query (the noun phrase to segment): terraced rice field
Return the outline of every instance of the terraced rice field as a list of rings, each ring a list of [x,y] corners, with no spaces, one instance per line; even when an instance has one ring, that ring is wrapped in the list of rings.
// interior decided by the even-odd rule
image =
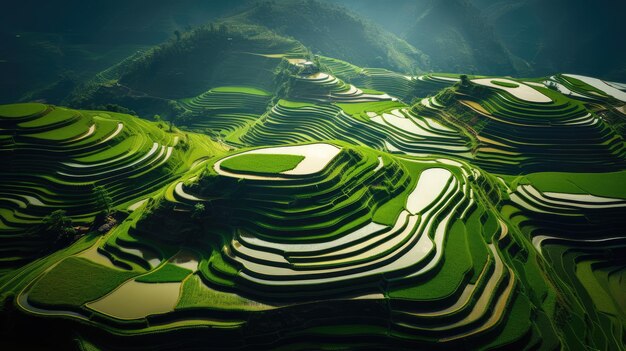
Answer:
[[[105,348],[183,348],[201,344],[217,348],[263,349],[270,348],[297,349],[348,347],[363,345],[396,349],[623,349],[626,315],[625,288],[626,154],[623,138],[600,113],[623,107],[621,86],[571,74],[524,80],[439,74],[408,76],[385,70],[361,68],[333,58],[319,57],[320,73],[290,73],[287,88],[219,83],[195,97],[176,100],[183,108],[199,116],[188,127],[211,135],[196,134],[116,113],[75,110],[36,103],[0,106],[0,154],[4,163],[0,188],[1,291],[27,321],[46,317],[78,332],[81,339]],[[125,216],[104,234],[88,228],[72,245],[50,254],[43,250],[46,240],[31,233],[53,209],[65,209],[76,225],[89,227],[104,208],[93,189],[98,185],[107,188],[112,208]],[[310,57],[278,53],[252,54],[288,67]]]
[[[41,255],[50,239],[33,235],[32,228],[54,210],[61,209],[71,213],[76,225],[90,226],[97,214],[105,209],[94,189],[98,186],[106,187],[113,208],[126,209],[138,201],[149,197],[189,168],[189,158],[200,153],[204,155],[222,152],[220,148],[210,142],[196,143],[198,136],[177,131],[169,133],[146,121],[120,114],[90,111],[80,111],[40,104],[23,104],[0,106],[0,118],[1,132],[0,153],[5,161],[0,188],[0,201],[2,205],[0,215],[0,235],[2,254],[1,268],[9,268],[22,265]],[[181,150],[182,142],[194,145],[186,151]]]
[[[212,89],[193,98],[185,99],[180,102],[183,108],[203,116],[188,126],[195,130],[223,133],[232,132],[248,123],[257,119],[260,115],[264,113],[271,98],[269,93],[260,89],[244,87],[218,87]]]
[[[476,162],[490,171],[506,173],[559,170],[571,172],[617,170],[624,168],[624,140],[600,117],[585,107],[583,102],[572,99],[548,89],[519,82],[519,88],[507,88],[493,84],[486,89],[462,89],[457,92],[455,101],[449,106],[451,112],[461,116],[463,122],[471,124],[471,128],[479,142],[475,155]],[[523,93],[517,90],[524,86]],[[527,96],[514,96],[519,93]],[[536,91],[530,96],[530,90]]]

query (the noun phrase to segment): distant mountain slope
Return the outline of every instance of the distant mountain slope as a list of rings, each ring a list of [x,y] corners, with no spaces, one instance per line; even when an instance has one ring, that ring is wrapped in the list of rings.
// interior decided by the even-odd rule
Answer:
[[[175,36],[174,31],[183,31],[229,13],[250,0],[185,0],[177,2],[158,0],[136,0],[112,3],[104,0],[83,1],[69,0],[61,2],[53,1],[24,0],[7,2],[7,11],[0,11],[0,77],[0,102],[10,102],[22,99],[28,100],[39,99],[59,103],[77,83],[118,62],[135,51],[155,45]]]
[[[466,72],[486,74],[510,74],[516,72],[511,56],[495,34],[492,27],[482,18],[479,10],[466,0],[436,0],[414,19],[414,25],[409,28],[405,36],[407,41],[427,53],[431,58],[433,69],[440,71]]]
[[[535,10],[529,6],[529,1],[525,0],[516,0],[512,1],[490,1],[488,2],[474,1],[477,7],[481,9],[484,16],[488,21],[494,25],[499,36],[507,46],[512,53],[526,60],[531,61],[535,58],[542,46],[542,41],[538,39],[545,35],[544,30],[541,25],[541,20],[537,15],[532,13]],[[550,6],[548,3],[543,6]]]
[[[626,79],[626,50],[620,47],[624,39],[624,31],[618,29],[623,27],[623,19],[626,12],[626,2],[620,1],[603,0],[591,2],[579,0],[570,1],[558,0],[549,2],[536,0],[498,1],[490,1],[474,0],[477,6],[482,8],[484,14],[506,44],[511,52],[529,62],[536,75],[550,74],[557,71],[569,71],[583,74],[596,75],[606,79],[621,80]]]
[[[310,51],[349,60],[365,67],[383,67],[410,74],[428,68],[428,58],[409,44],[390,33],[350,13],[347,9],[317,1],[280,1],[258,3],[237,15],[173,36],[166,42],[151,49],[145,49],[134,53],[124,60],[118,61],[97,73],[91,73],[95,77],[80,85],[66,98],[74,86],[56,85],[27,95],[27,100],[39,99],[73,106],[90,107],[101,107],[107,104],[116,104],[128,107],[143,115],[167,113],[167,101],[197,96],[215,86],[251,86],[266,90],[273,90],[274,70],[280,62],[281,55],[295,54],[300,58],[307,56]],[[145,23],[148,28],[156,20]],[[170,15],[158,18],[174,18]],[[237,7],[233,4],[231,10]]]
[[[179,44],[187,42],[181,33],[221,17],[231,26],[235,23],[245,23],[269,29],[274,35],[295,39],[316,54],[340,59],[364,67],[384,68],[405,74],[420,71],[473,73],[482,75],[547,76],[559,71],[595,76],[612,81],[626,81],[626,50],[621,49],[621,15],[626,12],[626,2],[603,0],[591,4],[585,1],[493,0],[292,0],[257,1],[251,0],[186,0],[179,2],[135,0],[110,6],[109,2],[94,0],[88,4],[75,0],[69,0],[62,5],[31,0],[11,4],[12,11],[0,12],[0,102],[33,101],[66,104],[74,102],[65,98],[76,86],[103,71],[110,73],[112,67],[125,74],[114,79],[139,94],[165,98],[191,97],[205,91],[206,83],[218,78],[210,75],[225,70],[200,61],[199,56],[186,49],[184,58],[170,61],[173,66],[155,65],[149,67],[158,74],[147,76],[134,75],[127,68],[153,46],[181,36]],[[219,62],[220,50],[207,50]]]
[[[491,25],[482,15],[480,10],[467,0],[391,0],[383,2],[372,0],[331,0],[349,8],[387,28],[430,57],[429,69],[433,71],[448,72],[469,72],[485,74],[516,74],[527,69],[524,64],[510,55]]]
[[[412,24],[416,14],[422,11],[425,6],[431,1],[429,0],[388,0],[384,1],[374,0],[328,0],[331,2],[344,6],[366,18],[375,22],[392,32],[401,37]]]
[[[277,35],[263,27],[253,25],[229,23],[227,24],[211,24],[183,34],[179,40],[172,40],[126,60],[108,70],[102,72],[84,86],[74,91],[72,95],[64,101],[70,105],[87,107],[104,105],[113,103],[128,107],[143,115],[168,114],[168,102],[172,100],[197,96],[213,87],[222,86],[248,86],[273,91],[275,69],[281,62],[282,57],[292,55],[303,57],[306,53],[306,48],[296,40]]]
[[[283,57],[311,58],[311,52],[351,59],[363,66],[384,67],[407,73],[419,71],[427,64],[427,58],[409,44],[382,29],[355,16],[343,8],[322,3],[318,1],[286,1],[282,2],[262,2],[239,14],[182,34],[176,39],[172,39],[143,53],[139,53],[100,73],[84,87],[75,90],[73,94],[61,103],[74,106],[97,107],[107,104],[118,104],[132,109],[142,115],[163,114],[168,115],[168,101],[195,97],[214,87],[223,86],[250,86],[273,92],[275,87],[274,80],[275,70]]]
[[[430,57],[434,70],[444,71],[469,72],[474,66],[483,74],[501,74],[523,76],[539,76],[568,71],[622,81],[626,79],[626,52],[617,43],[623,42],[623,15],[626,11],[626,1],[603,0],[591,2],[582,0],[569,1],[565,0],[542,1],[538,0],[388,0],[383,2],[376,0],[330,0],[347,7],[370,19],[404,39]]]
[[[291,51],[304,52],[302,45],[297,41],[276,35],[261,27],[233,24],[228,25],[211,25],[186,34],[181,40],[173,41],[155,48],[141,58],[131,62],[119,81],[123,85],[163,98],[178,98],[196,95],[216,84],[242,84],[270,88],[273,77],[273,68],[280,60],[270,60],[274,64],[264,65],[270,58],[263,55],[283,54]]]
[[[80,41],[91,44],[112,43],[145,43],[157,44],[173,35],[174,30],[183,30],[189,26],[201,25],[214,18],[231,14],[247,4],[251,0],[183,0],[175,2],[164,0],[135,0],[112,3],[106,0],[93,0],[88,2],[77,0],[66,0],[61,3],[35,0],[24,0],[11,2],[11,11],[0,12],[0,32],[40,32],[65,34],[65,41]]]
[[[360,66],[388,68],[403,72],[411,72],[428,67],[428,61],[425,55],[395,35],[348,11],[345,8],[314,0],[297,0],[295,1],[261,2],[244,12],[228,19],[228,21],[246,22],[265,26],[283,35],[294,37],[308,47],[314,52],[352,62]]]

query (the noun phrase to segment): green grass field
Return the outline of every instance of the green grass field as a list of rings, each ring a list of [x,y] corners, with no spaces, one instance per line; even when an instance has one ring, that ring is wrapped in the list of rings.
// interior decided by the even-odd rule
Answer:
[[[172,264],[165,264],[164,266],[146,275],[142,275],[135,280],[139,282],[150,283],[162,283],[179,282],[183,280],[192,273],[192,271]]]
[[[241,173],[250,173],[273,174],[285,172],[293,169],[306,157],[297,155],[246,154],[228,159],[221,163],[222,168],[229,171]]]
[[[67,307],[74,309],[105,295],[123,282],[138,274],[134,272],[129,272],[116,269],[110,269],[80,258],[70,257],[64,260],[49,273],[44,275],[33,287],[29,293],[29,301],[39,306],[45,306],[49,308],[58,308]]]

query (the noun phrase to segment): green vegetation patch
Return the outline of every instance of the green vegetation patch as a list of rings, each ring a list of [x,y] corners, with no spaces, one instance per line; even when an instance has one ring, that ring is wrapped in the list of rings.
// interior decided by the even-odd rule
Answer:
[[[307,107],[311,107],[315,108],[317,106],[314,104],[303,102],[297,102],[286,100],[281,100],[277,103],[280,105],[286,108],[291,108],[295,109]]]
[[[603,197],[620,198],[626,199],[626,187],[622,186],[626,183],[626,171],[603,173],[572,173],[548,172],[534,173],[526,176],[524,179],[542,192],[555,192],[579,194],[590,194]],[[523,179],[521,183],[526,183]]]
[[[512,83],[496,80],[492,80],[491,83],[496,85],[508,88],[518,88],[519,86],[518,84]]]
[[[31,303],[43,306],[62,306],[77,307],[103,296],[137,274],[137,272],[119,270],[105,267],[82,258],[70,257],[60,263],[37,282],[30,291],[28,299]]]
[[[56,108],[49,113],[41,117],[34,120],[28,121],[20,124],[19,126],[23,128],[36,128],[55,125],[62,123],[66,123],[80,116],[76,111],[66,109],[62,108]],[[85,121],[90,121],[90,119],[85,118]]]
[[[445,250],[445,259],[440,271],[431,279],[421,284],[390,291],[389,296],[393,298],[424,300],[435,300],[445,298],[452,295],[461,288],[461,284],[465,284],[465,278],[468,272],[472,270],[472,257],[468,249],[467,242],[467,233],[463,224],[461,221],[456,221],[449,230],[450,231]]]
[[[439,73],[434,73],[430,74],[430,76],[435,77],[455,78],[458,79],[460,78],[460,74],[452,73],[445,73],[437,72]],[[473,75],[469,75],[467,76],[471,79],[473,79],[481,77],[482,76]]]
[[[175,265],[176,264],[167,263],[160,268],[154,271],[140,277],[136,279],[137,282],[150,283],[161,283],[180,282],[186,278],[192,271],[188,269]]]
[[[269,96],[271,95],[267,92],[263,90],[257,88],[240,86],[224,86],[222,87],[218,87],[211,89],[211,91],[215,92],[236,93],[240,93],[256,95]]]
[[[31,116],[36,114],[41,113],[46,110],[46,105],[38,103],[27,103],[23,104],[18,104],[0,105],[0,117],[6,117],[11,118]]]
[[[342,109],[346,113],[356,118],[361,120],[368,121],[369,117],[367,116],[366,112],[373,112],[379,114],[398,108],[406,107],[406,105],[400,102],[396,101],[380,101],[376,102],[371,102],[349,103],[337,103],[336,105]]]
[[[419,177],[413,176],[410,184],[408,187],[409,190],[404,192],[400,195],[393,198],[381,205],[374,213],[372,219],[373,222],[386,225],[394,225],[400,213],[405,207],[408,197],[415,186]],[[424,163],[406,162],[402,162],[410,174],[419,175],[425,169],[432,167],[432,165]]]
[[[519,294],[513,303],[509,315],[510,316],[505,322],[505,324],[500,334],[489,345],[487,349],[505,348],[509,347],[514,348],[513,343],[523,337],[531,327],[531,311],[530,304],[527,297],[522,294]]]
[[[194,308],[206,308],[230,310],[260,310],[268,308],[265,305],[246,299],[235,294],[211,289],[203,283],[199,276],[195,275],[187,279],[183,284],[183,293],[178,303],[177,309]]]
[[[294,169],[305,157],[300,155],[288,155],[266,154],[243,154],[245,155],[236,156],[223,161],[220,166],[223,170],[240,173],[253,173],[274,174],[284,172]]]

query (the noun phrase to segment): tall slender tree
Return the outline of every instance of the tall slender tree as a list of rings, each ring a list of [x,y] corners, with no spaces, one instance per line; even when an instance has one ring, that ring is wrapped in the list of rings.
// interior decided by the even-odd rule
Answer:
[[[105,209],[107,215],[109,215],[111,211],[112,205],[112,199],[109,194],[105,187],[101,186],[95,186],[93,190],[98,206]]]

